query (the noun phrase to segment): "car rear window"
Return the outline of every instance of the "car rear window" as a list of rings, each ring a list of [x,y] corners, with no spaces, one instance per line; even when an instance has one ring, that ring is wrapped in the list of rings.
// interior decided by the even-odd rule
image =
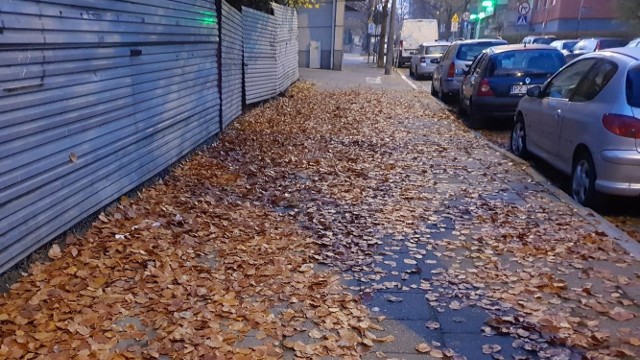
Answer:
[[[558,50],[546,50],[533,49],[525,50],[511,51],[495,54],[492,58],[487,70],[487,77],[508,77],[538,74],[552,74],[565,65],[566,61],[564,56]]]
[[[569,50],[573,48],[577,43],[577,41],[565,41],[562,46],[562,50]]]
[[[626,45],[626,41],[617,39],[609,39],[605,40],[600,40],[599,47],[600,50],[605,49],[619,47],[623,47]]]
[[[447,49],[449,45],[439,45],[435,46],[428,46],[426,50],[426,55],[436,55],[444,53]]]
[[[478,55],[484,50],[490,47],[494,46],[503,45],[507,42],[483,42],[479,43],[465,44],[461,44],[456,54],[456,59],[463,61],[473,61],[477,55]]]
[[[535,44],[544,44],[548,45],[555,41],[555,38],[537,38],[533,40],[534,45]]]
[[[626,91],[627,101],[629,105],[636,108],[640,108],[640,63],[633,66],[628,70],[626,84]]]

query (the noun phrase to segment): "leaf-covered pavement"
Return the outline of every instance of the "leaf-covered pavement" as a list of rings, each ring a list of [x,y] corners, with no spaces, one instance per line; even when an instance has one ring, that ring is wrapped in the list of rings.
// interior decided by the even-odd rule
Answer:
[[[53,359],[166,358],[181,359],[319,357],[358,358],[367,353],[384,358],[377,345],[402,340],[401,334],[384,333],[386,320],[362,304],[368,293],[389,289],[424,291],[424,306],[455,311],[468,307],[482,308],[494,316],[479,332],[489,336],[477,353],[500,359],[503,346],[492,343],[490,334],[507,334],[513,337],[512,346],[526,351],[522,358],[635,358],[640,346],[638,307],[632,294],[638,294],[638,262],[621,252],[605,235],[534,181],[516,164],[501,156],[438,108],[432,107],[421,92],[389,93],[368,90],[320,91],[307,84],[296,84],[288,95],[252,110],[233,124],[216,144],[193,155],[164,180],[102,214],[83,238],[69,238],[65,249],[51,248],[52,263],[35,265],[0,301],[0,357]],[[438,358],[461,358],[444,344],[424,343],[406,344],[406,348]],[[439,323],[427,322],[424,327],[437,331]],[[402,303],[402,295],[385,300]]]

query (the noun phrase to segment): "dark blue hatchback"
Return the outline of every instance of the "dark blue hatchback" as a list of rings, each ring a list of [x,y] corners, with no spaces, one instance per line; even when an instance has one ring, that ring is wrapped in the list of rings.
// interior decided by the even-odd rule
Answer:
[[[566,63],[564,55],[554,47],[534,44],[526,45],[519,44],[492,47],[484,51],[476,58],[467,71],[460,89],[459,113],[468,113],[471,128],[482,128],[489,119],[496,118],[513,117],[520,99],[525,95],[529,87],[542,84]]]

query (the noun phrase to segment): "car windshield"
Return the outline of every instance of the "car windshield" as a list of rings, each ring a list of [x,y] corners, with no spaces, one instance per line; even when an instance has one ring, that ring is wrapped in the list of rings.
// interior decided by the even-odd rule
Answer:
[[[629,69],[627,75],[626,87],[626,91],[627,101],[629,105],[636,108],[640,108],[640,64],[636,64]]]
[[[577,41],[566,41],[562,43],[562,49],[560,50],[569,50],[573,48],[577,43]]]
[[[626,45],[626,41],[619,39],[603,39],[605,40],[600,40],[599,49],[605,49],[619,47],[623,47]]]
[[[438,45],[436,46],[428,46],[426,49],[426,55],[438,55],[443,53],[447,50],[448,46],[449,45]]]
[[[510,51],[493,55],[491,61],[487,69],[487,77],[508,77],[539,74],[553,74],[563,66],[566,62],[564,56],[556,50],[539,50],[534,49],[530,50]]]
[[[458,50],[456,56],[457,59],[463,61],[473,61],[477,55],[478,55],[484,50],[490,47],[500,45],[504,45],[506,42],[480,42],[482,43],[462,44]]]

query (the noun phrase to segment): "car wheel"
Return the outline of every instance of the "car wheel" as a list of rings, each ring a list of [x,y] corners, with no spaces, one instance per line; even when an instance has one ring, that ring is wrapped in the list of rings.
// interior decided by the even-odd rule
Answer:
[[[413,67],[410,66],[409,73],[410,76],[415,76],[415,73],[413,71]]]
[[[439,92],[438,94],[441,101],[446,104],[449,104],[450,100],[450,96],[443,90],[442,83],[440,83]]]
[[[471,98],[469,101],[469,109],[468,114],[469,122],[468,124],[470,128],[475,129],[480,129],[484,127],[484,124],[485,120],[483,116],[478,113],[477,109],[474,109],[473,103]]]
[[[583,150],[578,152],[573,162],[571,188],[571,195],[573,199],[582,205],[593,208],[600,204],[601,197],[595,188],[595,184],[597,176],[595,166],[591,155],[588,150]]]
[[[522,115],[518,115],[516,119],[512,128],[510,142],[510,151],[517,156],[521,158],[526,158],[528,152],[526,142],[526,131],[524,121]]]
[[[463,101],[464,100],[462,96],[460,94],[459,100],[457,106],[457,111],[458,115],[463,116],[464,116],[467,114],[467,110],[464,108]]]
[[[431,87],[431,95],[434,97],[438,97],[439,95],[437,91],[435,89],[434,83],[432,80]]]

